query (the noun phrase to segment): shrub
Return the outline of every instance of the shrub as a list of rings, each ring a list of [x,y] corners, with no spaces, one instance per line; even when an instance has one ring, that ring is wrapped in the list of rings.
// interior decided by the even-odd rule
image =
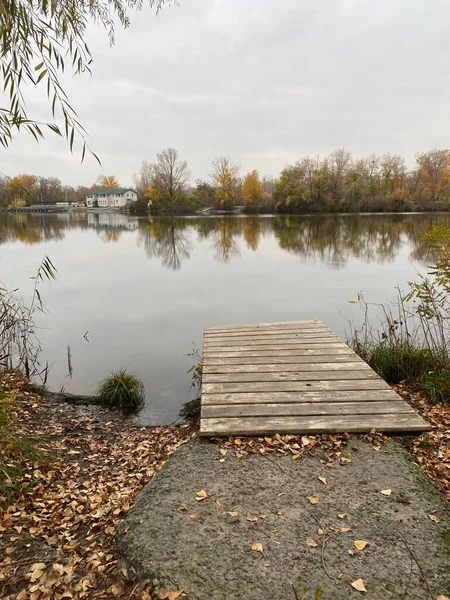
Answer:
[[[443,403],[448,404],[450,401],[450,371],[440,371],[442,372],[430,373],[423,376],[419,385],[419,389],[423,392],[427,399],[434,403]]]
[[[129,373],[124,369],[112,373],[112,374],[104,379],[99,385],[98,394],[99,403],[106,407],[119,410],[126,414],[138,412],[143,406],[145,398],[145,391],[143,383],[134,375]]]

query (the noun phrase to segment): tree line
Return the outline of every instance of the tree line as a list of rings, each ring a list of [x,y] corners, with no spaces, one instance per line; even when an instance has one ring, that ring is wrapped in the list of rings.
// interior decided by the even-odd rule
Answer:
[[[261,176],[256,169],[241,176],[240,166],[227,157],[219,157],[212,162],[210,175],[204,180],[197,180],[194,188],[188,188],[190,172],[186,161],[179,158],[176,150],[168,149],[158,154],[155,164],[143,161],[141,168],[134,176],[133,181],[141,202],[150,201],[151,210],[158,212],[180,212],[200,208],[231,209],[241,205],[246,212],[265,213],[270,212],[293,213],[318,212],[333,212],[443,210],[450,208],[450,150],[433,149],[416,155],[416,164],[412,170],[408,170],[404,158],[397,154],[372,155],[356,160],[346,149],[339,149],[326,156],[308,155],[285,167],[277,177]]]
[[[285,167],[277,177],[263,176],[255,169],[242,176],[239,164],[224,156],[214,159],[208,176],[191,184],[191,172],[186,161],[179,156],[176,150],[169,148],[158,153],[154,162],[143,161],[141,167],[133,176],[133,187],[138,194],[138,201],[129,206],[130,213],[189,213],[206,208],[230,210],[241,206],[245,212],[261,213],[354,212],[375,211],[388,212],[450,209],[450,150],[433,149],[416,155],[415,167],[409,171],[401,155],[388,153],[355,159],[346,149],[339,149],[326,156],[308,155]],[[59,179],[23,174],[12,178],[0,177],[0,206],[28,205],[36,203],[51,203],[61,201],[84,202],[87,190],[121,187],[114,176],[101,176],[89,187],[64,186]]]

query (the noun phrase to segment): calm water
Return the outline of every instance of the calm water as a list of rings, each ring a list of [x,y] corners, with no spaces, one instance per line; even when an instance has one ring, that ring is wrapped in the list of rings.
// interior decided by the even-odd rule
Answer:
[[[176,419],[181,403],[189,399],[190,377],[186,372],[192,363],[186,356],[194,346],[201,348],[203,328],[210,325],[290,320],[321,319],[342,337],[346,326],[345,318],[358,315],[356,307],[348,302],[362,289],[367,299],[376,302],[391,300],[396,284],[403,286],[413,277],[417,268],[424,269],[427,262],[417,237],[437,222],[450,223],[450,214],[274,217],[133,218],[115,214],[90,214],[0,215],[0,279],[29,298],[34,275],[44,255],[48,255],[58,269],[58,280],[41,286],[41,291],[49,314],[38,316],[43,353],[42,359],[52,364],[49,382],[52,389],[87,394],[92,393],[101,379],[113,369],[128,367],[145,381],[147,404],[141,415],[144,422],[165,423]],[[67,345],[71,347],[73,376],[68,376]]]

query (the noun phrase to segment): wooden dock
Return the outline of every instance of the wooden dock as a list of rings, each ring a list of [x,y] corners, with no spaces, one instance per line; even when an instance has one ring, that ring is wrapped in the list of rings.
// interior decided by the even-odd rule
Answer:
[[[204,336],[200,434],[207,436],[280,434],[285,433],[366,432],[374,428],[383,432],[419,432],[431,429],[429,425],[363,361],[324,324],[318,320],[211,327],[206,329]]]

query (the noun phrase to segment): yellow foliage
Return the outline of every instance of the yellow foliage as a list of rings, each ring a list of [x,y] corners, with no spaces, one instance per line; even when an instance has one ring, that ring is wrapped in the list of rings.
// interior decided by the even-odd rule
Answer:
[[[257,170],[253,170],[253,171],[247,174],[244,180],[242,191],[243,197],[245,204],[250,205],[254,205],[257,201],[261,199],[263,194],[263,187]]]

